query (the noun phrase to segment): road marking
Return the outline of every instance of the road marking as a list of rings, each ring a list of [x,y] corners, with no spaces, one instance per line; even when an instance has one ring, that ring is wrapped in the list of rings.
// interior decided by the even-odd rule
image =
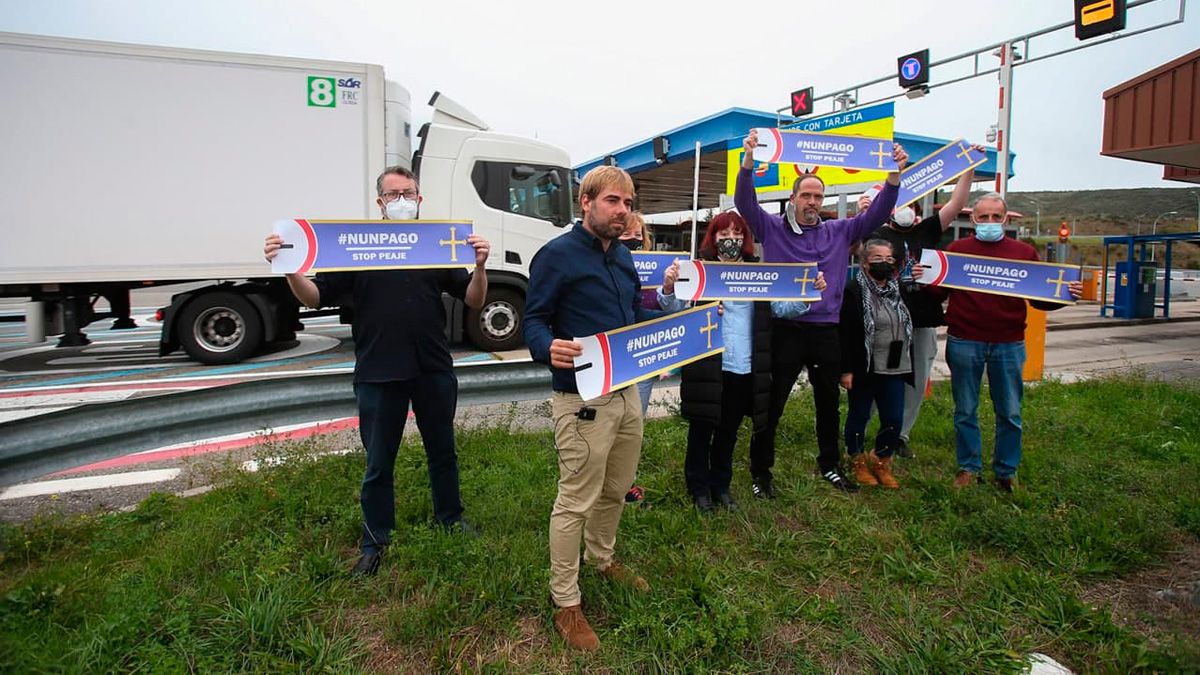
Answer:
[[[173,480],[181,473],[183,469],[173,468],[65,479],[44,481],[13,486],[0,493],[0,501],[46,495],[155,483]]]
[[[147,450],[62,471],[53,475],[59,476],[103,469],[108,469],[205,454],[232,450],[253,445],[299,439],[358,427],[358,417],[347,417],[278,427],[272,430],[258,430],[205,439]]]

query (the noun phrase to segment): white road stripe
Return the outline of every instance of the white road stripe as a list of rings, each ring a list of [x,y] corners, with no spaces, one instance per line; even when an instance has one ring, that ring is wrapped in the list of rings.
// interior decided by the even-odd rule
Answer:
[[[0,501],[16,499],[42,495],[55,494],[162,482],[173,480],[181,473],[182,469],[172,468],[75,478],[44,481],[13,486],[0,493]]]

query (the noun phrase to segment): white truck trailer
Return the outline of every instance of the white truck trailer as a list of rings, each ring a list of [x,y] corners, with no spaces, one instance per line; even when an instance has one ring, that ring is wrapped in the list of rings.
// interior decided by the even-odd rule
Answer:
[[[487,305],[477,312],[447,298],[448,330],[486,350],[509,349],[521,345],[520,323],[531,257],[544,242],[566,231],[572,219],[570,163],[565,150],[536,140],[500,134],[453,101],[435,93],[432,121],[421,129],[419,151],[413,156],[410,95],[375,65],[192,50],[0,33],[0,296],[30,298],[62,335],[60,346],[87,344],[82,327],[108,315],[129,326],[129,290],[188,282],[209,282],[180,293],[162,311],[162,354],[181,348],[202,363],[233,363],[252,355],[265,343],[293,338],[298,306],[261,256],[262,240],[277,218],[378,218],[374,179],[385,166],[398,164],[416,170],[424,199],[421,217],[467,219],[492,243]],[[100,316],[91,310],[101,296],[108,299],[113,311]]]

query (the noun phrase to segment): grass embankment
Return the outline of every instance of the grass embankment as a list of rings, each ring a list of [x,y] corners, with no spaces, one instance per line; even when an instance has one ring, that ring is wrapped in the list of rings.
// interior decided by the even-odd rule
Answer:
[[[399,531],[379,577],[365,582],[346,578],[360,519],[356,499],[362,459],[354,455],[293,462],[251,476],[230,472],[215,491],[194,499],[153,496],[132,513],[69,519],[50,518],[3,531],[0,586],[0,671],[422,670],[495,667],[539,671],[570,669],[1004,672],[1019,669],[1018,655],[1041,650],[1081,671],[1192,671],[1200,660],[1195,634],[1153,642],[1114,622],[1108,609],[1080,600],[1088,586],[1155,564],[1200,535],[1200,390],[1123,379],[1070,385],[1048,383],[1027,392],[1024,488],[1010,498],[986,486],[952,491],[953,436],[948,386],[939,386],[913,437],[918,459],[901,464],[902,490],[841,497],[813,476],[811,402],[805,394],[793,400],[780,435],[779,501],[758,503],[747,492],[744,433],[733,487],[742,512],[701,519],[692,510],[681,481],[685,425],[676,418],[649,422],[639,482],[647,486],[653,509],[627,509],[618,542],[619,554],[653,585],[646,595],[610,586],[588,571],[582,577],[585,607],[603,642],[597,655],[571,654],[553,634],[547,588],[547,524],[557,473],[550,435],[489,428],[460,437],[464,499],[484,534],[475,540],[431,529],[423,454],[406,444],[397,465]],[[292,452],[320,450],[320,441]]]

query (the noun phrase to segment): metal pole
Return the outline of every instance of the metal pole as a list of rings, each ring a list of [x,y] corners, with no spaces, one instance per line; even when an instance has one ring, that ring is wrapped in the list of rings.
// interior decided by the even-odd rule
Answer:
[[[697,245],[698,207],[699,182],[700,168],[701,144],[698,140],[695,144],[694,169],[693,211],[692,218],[691,244],[690,249],[694,257],[698,252]]]
[[[998,172],[996,178],[996,190],[1003,198],[1007,199],[1007,187],[1009,167],[1008,148],[1011,144],[1012,75],[1014,61],[1011,41],[1000,44],[999,56],[1000,60],[997,143]]]

